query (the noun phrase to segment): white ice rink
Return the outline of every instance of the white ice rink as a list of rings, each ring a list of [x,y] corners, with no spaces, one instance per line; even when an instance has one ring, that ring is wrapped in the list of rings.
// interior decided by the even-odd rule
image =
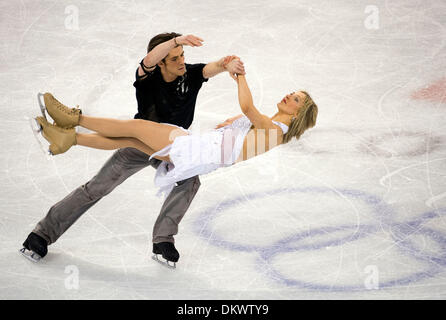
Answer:
[[[1,109],[0,162],[0,299],[446,299],[446,3],[442,1],[312,1],[308,0],[244,1],[123,1],[66,1],[0,1],[0,105]],[[248,161],[201,177],[202,186],[182,222],[175,243],[182,256],[175,271],[164,268],[150,259],[152,228],[162,204],[153,184],[154,170],[150,167],[133,176],[89,210],[50,248],[47,257],[35,265],[17,253],[26,237],[51,206],[94,175],[113,152],[75,147],[67,153],[47,160],[33,137],[26,117],[38,116],[37,93],[49,91],[70,107],[79,105],[85,114],[132,119],[137,107],[133,84],[135,70],[152,36],[169,31],[198,35],[205,40],[203,48],[185,47],[186,63],[210,62],[234,53],[243,59],[255,104],[265,114],[274,115],[277,104],[287,93],[302,89],[308,91],[320,108],[317,125],[297,140]],[[203,131],[240,112],[235,82],[225,73],[205,82],[198,97],[193,129]]]

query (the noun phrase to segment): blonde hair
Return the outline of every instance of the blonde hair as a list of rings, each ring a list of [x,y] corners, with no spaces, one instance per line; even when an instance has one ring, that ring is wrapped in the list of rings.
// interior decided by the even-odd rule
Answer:
[[[307,129],[315,126],[318,113],[318,108],[308,93],[304,91],[299,91],[306,95],[303,106],[301,107],[297,116],[291,122],[288,132],[284,135],[283,139],[283,143],[288,143],[294,136],[298,140],[300,137]]]

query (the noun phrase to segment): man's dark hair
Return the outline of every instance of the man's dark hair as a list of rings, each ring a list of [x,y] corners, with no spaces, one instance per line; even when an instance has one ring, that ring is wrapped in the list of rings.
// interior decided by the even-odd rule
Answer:
[[[182,36],[181,35],[181,34],[173,32],[169,32],[171,33],[165,33],[159,34],[152,38],[148,44],[147,53],[160,44],[170,40],[176,37]]]

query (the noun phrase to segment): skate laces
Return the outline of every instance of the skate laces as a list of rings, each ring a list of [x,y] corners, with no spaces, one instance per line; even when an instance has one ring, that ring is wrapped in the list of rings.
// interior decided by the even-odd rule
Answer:
[[[77,110],[79,110],[79,105],[76,106],[76,108],[70,108],[64,105],[56,99],[55,100],[57,104],[57,107],[59,110],[64,112],[70,115],[76,115]]]

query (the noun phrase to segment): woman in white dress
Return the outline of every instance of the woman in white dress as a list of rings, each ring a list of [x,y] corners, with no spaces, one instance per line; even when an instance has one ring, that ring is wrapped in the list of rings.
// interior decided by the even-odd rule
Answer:
[[[278,145],[289,142],[293,137],[299,139],[303,132],[315,125],[318,112],[317,106],[307,92],[301,91],[288,94],[277,104],[278,112],[271,117],[261,114],[253,104],[252,96],[244,75],[231,75],[237,83],[239,103],[243,114],[229,119],[219,125],[212,131],[198,135],[192,134],[187,130],[173,125],[138,119],[122,120],[95,117],[83,115],[80,109],[66,107],[48,93],[44,94],[45,106],[48,113],[54,120],[54,124],[49,123],[44,117],[36,117],[41,133],[50,142],[50,153],[54,155],[64,153],[73,145],[78,145],[107,150],[129,147],[133,147],[163,161],[156,174],[155,184],[167,191],[176,182],[198,174],[204,174],[223,166],[227,166],[263,153]],[[74,126],[81,126],[97,133],[76,133]]]

